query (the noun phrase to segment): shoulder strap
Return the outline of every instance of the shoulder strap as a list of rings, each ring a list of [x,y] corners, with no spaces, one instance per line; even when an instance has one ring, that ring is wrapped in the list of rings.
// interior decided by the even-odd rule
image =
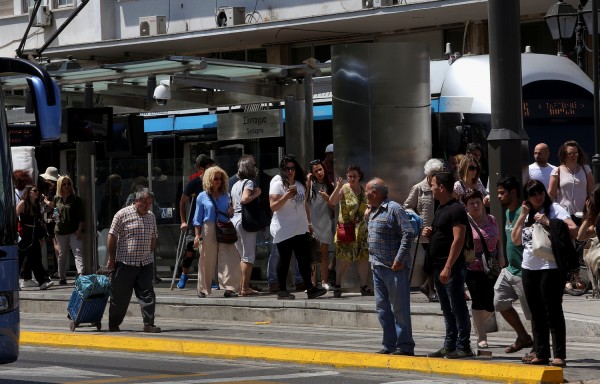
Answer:
[[[361,185],[361,191],[358,198],[358,206],[353,220],[354,222],[358,222],[359,220],[359,212],[360,208],[363,198],[363,188]]]
[[[560,191],[560,173],[561,165],[559,164],[557,168],[557,191]]]
[[[210,194],[210,193],[207,192],[207,195],[211,201],[215,209],[216,213],[216,221],[218,221],[218,215],[219,213],[227,217],[229,216],[225,213],[218,210],[218,207],[215,201]]]
[[[472,219],[469,215],[468,217],[470,224],[471,222],[471,227],[477,232],[480,238],[482,244],[483,250],[487,258],[491,257],[490,256],[490,255],[487,245],[483,236],[478,226]]]

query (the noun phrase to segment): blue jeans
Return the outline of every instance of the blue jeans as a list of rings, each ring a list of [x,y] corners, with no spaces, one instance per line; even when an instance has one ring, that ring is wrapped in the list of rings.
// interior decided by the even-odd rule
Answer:
[[[410,306],[410,269],[408,268],[398,271],[393,271],[387,267],[379,265],[372,265],[375,298],[376,304],[376,312],[383,331],[383,335],[382,344],[385,349],[391,352],[398,350],[409,353],[414,353],[415,343],[412,334],[412,328]]]
[[[268,284],[271,285],[277,284],[277,278],[276,269],[279,262],[280,257],[278,249],[274,242],[271,247],[271,253],[270,253],[267,267],[268,273]],[[304,282],[303,281],[302,277],[299,271],[297,260],[294,257],[294,264],[295,280],[294,280],[296,284]]]
[[[469,313],[464,294],[464,288],[466,273],[466,267],[465,263],[457,260],[451,270],[451,275],[447,284],[441,283],[438,277],[444,266],[434,266],[434,281],[440,304],[444,316],[446,331],[444,343],[444,348],[452,351],[456,349],[467,351],[471,351],[470,340],[471,325]]]

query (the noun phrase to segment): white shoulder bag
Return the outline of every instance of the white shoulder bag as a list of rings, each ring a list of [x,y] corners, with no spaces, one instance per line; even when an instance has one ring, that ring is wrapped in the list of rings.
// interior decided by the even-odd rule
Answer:
[[[532,226],[532,253],[536,256],[549,261],[556,261],[552,251],[552,246],[549,233],[542,224],[538,223],[534,223]]]

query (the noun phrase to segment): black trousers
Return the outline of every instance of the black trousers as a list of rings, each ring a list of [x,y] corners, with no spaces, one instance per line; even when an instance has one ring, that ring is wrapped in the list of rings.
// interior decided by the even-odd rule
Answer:
[[[109,325],[113,327],[118,326],[122,323],[127,311],[131,298],[133,290],[134,291],[140,305],[144,325],[154,325],[155,305],[156,298],[153,286],[153,263],[143,266],[127,265],[117,261],[111,281],[112,289],[109,311]]]
[[[299,271],[302,277],[306,289],[308,290],[313,287],[311,280],[311,264],[312,262],[310,254],[309,235],[310,234],[306,233],[301,235],[297,235],[276,244],[280,255],[279,262],[276,269],[278,285],[281,292],[286,290],[287,279],[291,258],[293,253],[297,259]]]
[[[34,239],[32,240],[20,240],[18,247],[20,270],[23,269],[23,278],[27,280],[32,280],[32,271],[39,286],[40,285],[49,281],[47,274],[42,262],[41,247],[39,240]]]
[[[550,358],[550,333],[552,336],[552,346],[554,358],[566,359],[566,329],[564,316],[562,306],[564,283],[560,277],[560,273],[558,269],[539,270],[531,270],[523,269],[523,286],[526,298],[530,308],[532,316],[532,326],[534,341],[536,348],[536,353],[538,358]]]

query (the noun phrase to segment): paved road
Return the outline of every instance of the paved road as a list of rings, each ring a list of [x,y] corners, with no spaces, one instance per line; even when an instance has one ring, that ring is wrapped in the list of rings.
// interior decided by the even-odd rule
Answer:
[[[220,344],[282,347],[290,349],[305,348],[333,351],[373,353],[379,349],[381,334],[379,330],[369,329],[344,328],[272,324],[259,324],[248,322],[238,322],[195,320],[171,320],[161,319],[159,324],[165,331],[158,335],[149,335],[141,333],[141,319],[128,316],[122,327],[124,332],[119,333],[118,337],[130,336],[143,338],[156,337],[172,340],[185,340],[207,342],[214,342]],[[599,372],[600,362],[597,357],[597,339],[571,337],[568,341],[569,366],[564,370],[564,378],[571,382],[597,379]],[[65,315],[45,315],[23,314],[22,330],[36,332],[60,332],[64,337],[74,340],[88,336],[105,338],[114,336],[105,331],[97,332],[95,328],[87,327],[78,328],[74,333],[69,332],[69,322]],[[513,341],[514,335],[508,332],[491,333],[489,339],[493,359],[477,358],[473,361],[509,362],[512,368],[526,369],[520,362],[521,354],[508,355],[503,352],[503,347]],[[415,332],[416,354],[421,356],[440,347],[443,335],[438,332]],[[425,357],[415,357],[416,361],[423,361]],[[355,365],[360,366],[361,361],[357,361]]]

